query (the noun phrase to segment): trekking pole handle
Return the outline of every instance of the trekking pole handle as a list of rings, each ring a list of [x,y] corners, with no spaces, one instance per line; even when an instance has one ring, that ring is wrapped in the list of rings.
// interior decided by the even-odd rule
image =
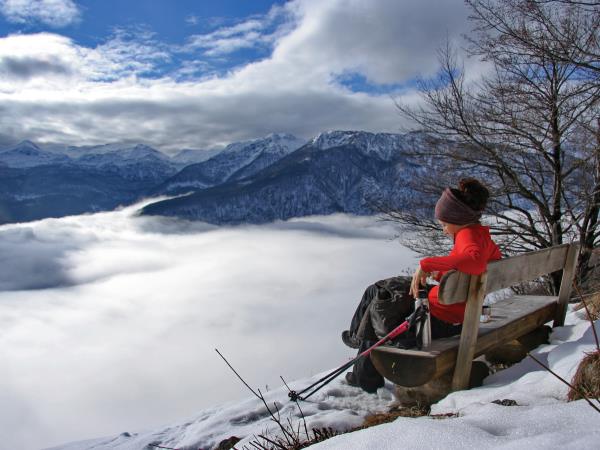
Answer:
[[[418,296],[415,300],[415,311],[420,307],[423,311],[424,316],[417,325],[417,335],[421,334],[422,349],[427,349],[431,344],[432,337],[431,332],[430,310],[429,306],[428,293],[426,288],[420,288],[419,291]]]

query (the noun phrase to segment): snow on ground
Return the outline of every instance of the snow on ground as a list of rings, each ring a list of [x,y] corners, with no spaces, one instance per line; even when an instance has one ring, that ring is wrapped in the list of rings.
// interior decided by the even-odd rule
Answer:
[[[560,403],[550,408],[537,405],[509,407],[492,404],[483,405],[459,418],[441,420],[429,418],[410,419],[400,418],[392,423],[337,437],[311,447],[316,450],[336,449],[385,450],[410,449],[479,450],[491,448],[539,450],[558,449],[575,449],[580,450],[597,448],[600,437],[597,414],[587,405],[580,402]]]
[[[241,402],[229,403],[218,407],[206,409],[189,420],[173,424],[158,430],[135,433],[125,433],[115,436],[55,447],[56,450],[94,449],[99,450],[117,449],[124,450],[145,449],[148,444],[152,444],[178,448],[211,449],[222,440],[233,436],[244,437],[262,433],[267,429],[274,431],[278,428],[270,421],[268,413],[262,402],[254,397]],[[371,411],[383,411],[393,400],[390,386],[380,389],[377,394],[367,394],[358,389],[350,387],[338,379],[316,394],[307,402],[302,402],[301,407],[310,428],[330,426],[340,429],[359,426],[362,422],[365,414]],[[284,419],[291,418],[296,425],[302,418],[297,406],[288,399],[286,388],[281,388],[264,394],[267,402],[270,406],[277,404]],[[320,374],[313,378],[291,383],[290,388],[295,389],[305,386],[325,374]],[[241,444],[235,447],[241,448]]]
[[[546,449],[598,449],[600,441],[600,415],[583,400],[566,403],[568,387],[528,357],[516,365],[487,377],[482,387],[453,393],[432,407],[431,415],[458,414],[457,418],[439,419],[428,417],[414,419],[400,418],[392,423],[337,437],[312,447],[316,450],[343,449],[377,450],[396,449],[402,447],[413,449],[483,449],[490,448],[539,450]],[[566,326],[555,329],[550,338],[551,343],[538,348],[532,354],[566,380],[570,381],[585,353],[595,349],[593,330],[580,312],[567,315]],[[491,402],[504,399],[516,400],[518,406],[502,406]],[[600,332],[600,322],[596,321],[595,328]]]
[[[522,362],[488,377],[481,388],[453,393],[432,407],[432,415],[457,414],[451,418],[399,418],[391,423],[337,436],[312,447],[316,450],[342,449],[346,450],[427,449],[482,449],[491,448],[540,450],[544,449],[595,449],[600,441],[600,415],[584,401],[566,402],[568,387],[527,357]],[[259,399],[250,399],[205,410],[191,419],[152,431],[129,433],[56,447],[52,450],[145,450],[151,444],[180,449],[209,449],[222,440],[231,436],[246,437],[235,447],[240,449],[256,436],[266,430],[277,431]],[[310,428],[332,427],[337,430],[346,430],[360,425],[367,414],[385,410],[394,404],[392,385],[388,384],[374,395],[346,385],[341,376],[301,406]],[[539,347],[533,354],[565,379],[570,380],[584,355],[595,348],[592,329],[580,312],[569,312],[565,326],[553,330],[550,344]],[[268,405],[277,404],[284,419],[290,418],[295,425],[300,424],[301,417],[297,407],[288,400],[285,387],[265,394]],[[309,385],[323,374],[289,384],[292,390],[298,390]],[[503,406],[491,402],[504,399],[516,400],[518,406]],[[600,333],[600,322],[596,321],[596,328]]]

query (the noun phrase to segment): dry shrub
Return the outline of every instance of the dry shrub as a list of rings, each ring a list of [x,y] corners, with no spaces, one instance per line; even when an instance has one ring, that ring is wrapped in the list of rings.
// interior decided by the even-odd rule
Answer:
[[[600,399],[600,349],[588,354],[581,362],[570,384],[576,389],[570,389],[568,396],[568,400],[571,401],[585,398],[580,394],[584,394],[589,399]]]
[[[586,304],[592,320],[598,320],[600,317],[600,291],[594,293],[590,295],[585,296],[585,304]],[[584,303],[582,302],[575,306],[575,310],[585,309]]]
[[[509,288],[516,294],[519,295],[552,295],[551,281],[548,277],[544,277],[540,280],[528,281],[522,282]]]
[[[322,428],[315,428],[311,429],[312,437],[305,428],[306,438],[303,437],[303,432],[299,423],[296,429],[290,420],[284,425],[285,431],[284,436],[269,435],[268,433],[255,435],[253,440],[249,442],[250,446],[243,445],[242,450],[300,450],[338,435],[343,434],[330,427]],[[234,450],[238,447],[233,447]]]
[[[241,439],[235,436],[231,436],[231,437],[220,442],[213,450],[230,450],[235,447],[235,446]]]
[[[387,412],[373,414],[366,417],[363,423],[358,429],[362,429],[391,422],[395,420],[399,417],[409,417],[413,418],[418,417],[427,416],[429,412],[429,407],[400,407],[398,408],[394,408]]]

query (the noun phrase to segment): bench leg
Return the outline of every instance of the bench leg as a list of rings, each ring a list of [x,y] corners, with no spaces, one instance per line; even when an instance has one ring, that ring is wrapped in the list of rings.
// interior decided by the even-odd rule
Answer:
[[[465,312],[465,316],[459,346],[456,365],[452,381],[452,390],[462,390],[468,388],[472,362],[475,350],[479,327],[481,311],[485,294],[487,276],[487,272],[479,276],[472,276],[470,281],[469,290]]]
[[[575,243],[570,245],[567,255],[562,275],[561,283],[558,302],[558,306],[554,322],[552,327],[563,326],[571,293],[579,249],[579,245]]]
[[[425,406],[430,406],[445,397],[452,392],[452,379],[453,375],[450,370],[449,372],[430,380],[426,383],[422,385],[414,387],[408,387],[396,385],[394,391],[394,395],[401,405],[409,407],[414,406],[422,407]],[[481,386],[484,378],[489,375],[488,365],[480,361],[473,361],[471,373],[468,385],[469,388]]]

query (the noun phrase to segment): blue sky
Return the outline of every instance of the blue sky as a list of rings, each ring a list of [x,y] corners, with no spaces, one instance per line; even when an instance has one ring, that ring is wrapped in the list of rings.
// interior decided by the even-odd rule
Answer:
[[[4,34],[24,31],[32,32],[61,29],[61,32],[75,38],[80,43],[92,45],[102,39],[115,27],[125,27],[142,24],[149,25],[166,40],[176,43],[186,38],[191,31],[207,32],[221,24],[241,20],[249,16],[267,13],[272,5],[286,3],[261,0],[222,0],[216,1],[182,0],[82,0],[61,3],[74,5],[74,9],[68,9],[62,14],[55,14],[64,18],[64,25],[57,25],[56,21],[45,20],[39,15],[29,14],[24,22],[3,14],[0,30]]]
[[[415,78],[432,76],[437,70],[436,51],[449,35],[453,40],[468,30],[467,13],[461,0],[295,0],[283,1],[245,0],[197,1],[185,0],[0,0],[0,146],[28,139],[41,143],[58,143],[77,145],[117,142],[142,142],[168,152],[184,148],[207,148],[277,132],[287,132],[306,138],[328,129],[359,129],[371,131],[400,131],[408,126],[398,115],[391,97],[415,103]]]
[[[230,47],[226,53],[207,54],[201,50],[208,48],[192,45],[202,37],[229,30],[238,25],[249,24],[249,31],[258,30],[264,34],[274,32],[283,19],[275,14],[271,19],[267,18],[270,12],[286,3],[260,0],[244,1],[223,0],[219,1],[169,0],[95,0],[81,1],[63,0],[38,2],[41,8],[46,2],[48,10],[56,3],[66,5],[63,10],[51,15],[29,9],[29,14],[18,14],[14,9],[10,9],[11,0],[0,2],[6,5],[0,18],[0,33],[4,35],[15,34],[58,33],[72,39],[76,44],[92,48],[111,41],[117,36],[128,43],[143,39],[158,46],[165,45],[173,48],[168,58],[157,59],[152,71],[137,74],[145,78],[154,78],[173,73],[186,61],[203,61],[202,69],[189,75],[200,76],[209,73],[224,74],[227,70],[269,56],[271,48],[269,42],[242,43],[241,39],[248,36],[243,31],[230,35],[230,45],[235,38],[240,48]],[[14,0],[14,5],[36,4],[32,1]]]

